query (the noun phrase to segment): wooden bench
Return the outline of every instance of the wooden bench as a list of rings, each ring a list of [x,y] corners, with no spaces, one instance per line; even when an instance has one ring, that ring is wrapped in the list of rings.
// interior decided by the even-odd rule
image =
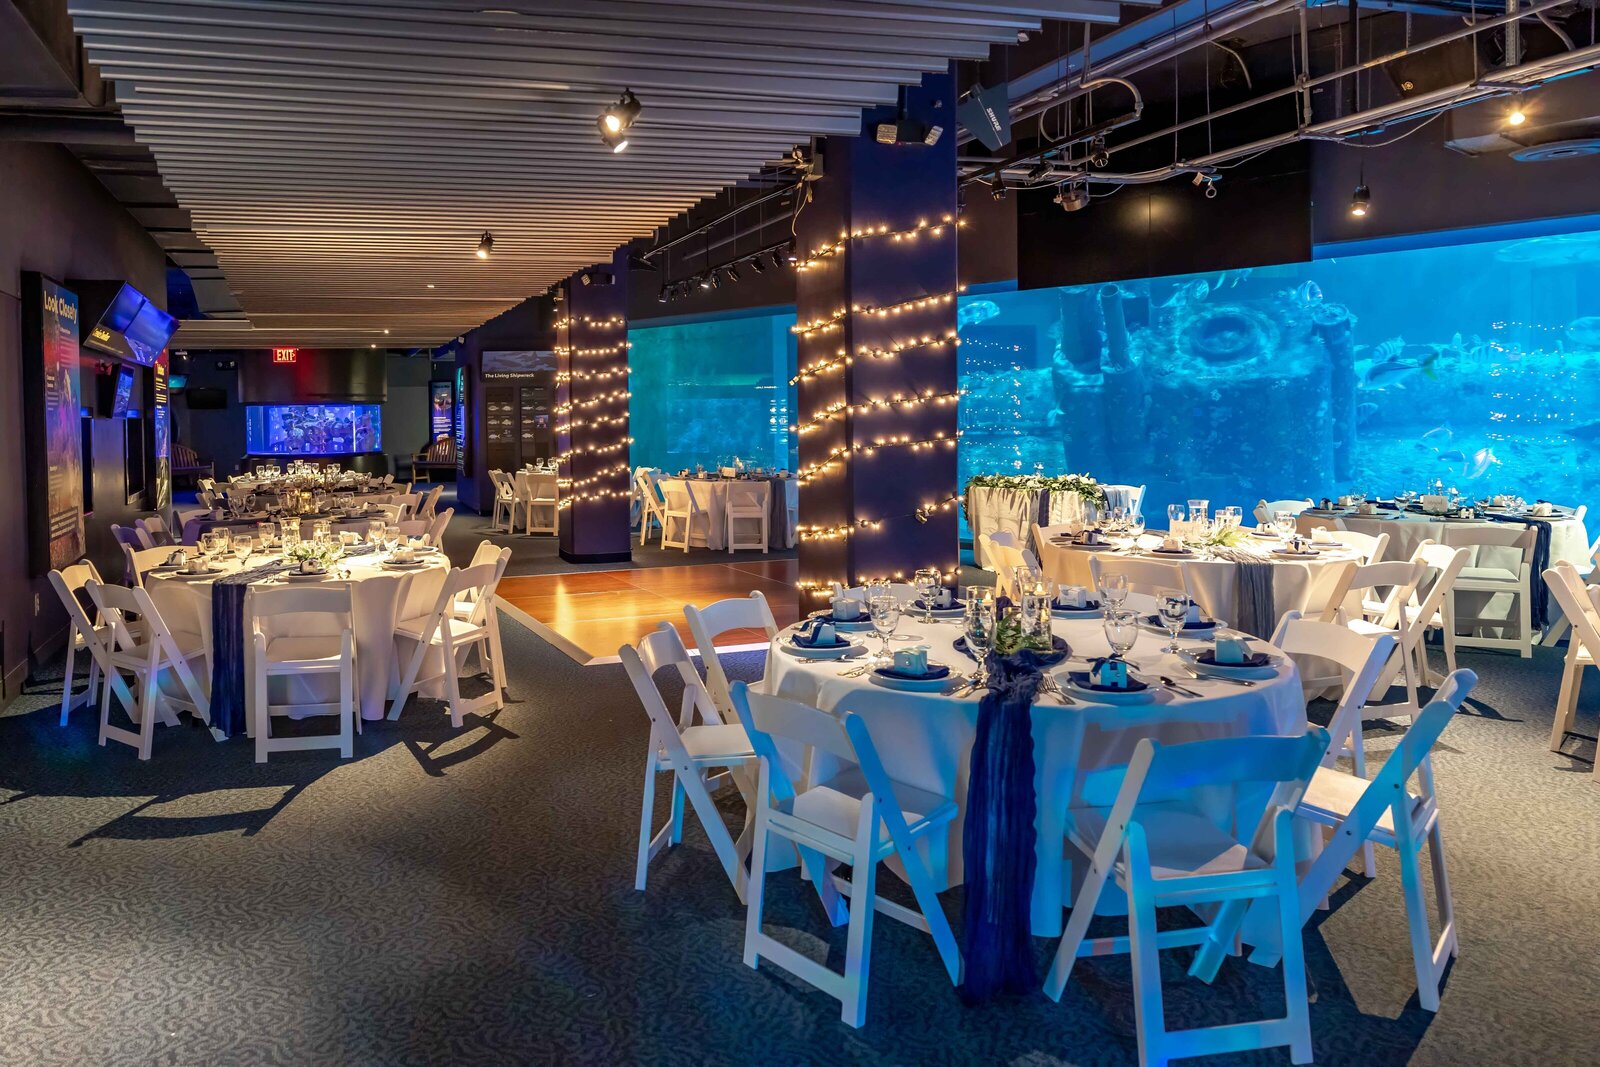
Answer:
[[[208,460],[202,461],[192,447],[175,441],[172,446],[171,467],[171,475],[175,483],[177,478],[185,476],[198,480],[200,478],[214,478],[214,463]]]
[[[432,482],[432,474],[436,471],[454,474],[456,470],[456,451],[453,439],[447,435],[441,435],[428,448],[414,455],[412,466],[413,482]]]

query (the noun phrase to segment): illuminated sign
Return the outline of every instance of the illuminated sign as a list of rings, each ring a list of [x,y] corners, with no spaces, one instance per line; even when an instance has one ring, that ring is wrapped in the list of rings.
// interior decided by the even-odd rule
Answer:
[[[273,348],[273,362],[279,364],[294,364],[297,360],[297,348]]]

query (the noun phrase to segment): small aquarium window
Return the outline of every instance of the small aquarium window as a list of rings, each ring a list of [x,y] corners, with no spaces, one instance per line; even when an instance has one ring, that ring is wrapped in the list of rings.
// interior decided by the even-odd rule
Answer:
[[[322,405],[252,405],[247,408],[247,451],[253,455],[337,455],[381,450],[381,406],[376,404],[326,404]]]

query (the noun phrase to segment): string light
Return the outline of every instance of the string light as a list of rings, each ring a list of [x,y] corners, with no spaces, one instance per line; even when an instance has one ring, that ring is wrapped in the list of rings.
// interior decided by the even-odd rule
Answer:
[[[610,444],[604,445],[575,446],[554,456],[556,462],[564,462],[573,457],[586,454],[593,455],[603,455],[626,448],[636,441],[630,436],[625,436]]]
[[[559,484],[561,488],[581,489],[593,485],[606,479],[609,475],[630,471],[630,464],[625,460],[608,466],[604,466],[597,469],[588,476],[580,479],[566,478],[561,480]]]
[[[623,341],[613,345],[591,348],[574,348],[559,346],[554,350],[557,356],[602,356],[613,355],[625,352],[631,347],[631,342]]]
[[[960,340],[956,332],[952,331],[941,338],[929,336],[894,343],[884,348],[862,347],[854,357],[841,348],[835,358],[814,363],[800,369],[796,376],[790,379],[789,384],[794,385],[802,381],[841,369],[852,364],[856,357],[869,358],[877,360],[894,359],[904,352],[925,348],[941,348],[947,346],[959,346]]]
[[[631,372],[631,366],[624,366],[611,370],[577,371],[561,372],[557,374],[556,379],[558,383],[595,380],[601,381],[628,376]]]
[[[629,415],[623,414],[615,417],[595,417],[587,419],[572,420],[565,424],[556,426],[554,430],[555,434],[566,434],[572,430],[586,427],[591,428],[620,425],[627,423]]]
[[[965,220],[947,213],[931,224],[927,219],[920,219],[915,226],[900,230],[892,230],[886,223],[848,231],[842,231],[837,242],[826,244],[812,250],[795,264],[796,270],[805,271],[827,259],[845,252],[852,241],[886,238],[892,242],[913,241],[925,234],[936,238],[965,225]]]
[[[625,390],[617,390],[610,393],[599,394],[585,400],[573,401],[559,405],[554,409],[556,414],[568,414],[574,410],[590,408],[618,400],[625,400],[631,398],[632,392]]]
[[[959,430],[949,436],[941,431],[927,439],[912,439],[909,434],[876,438],[871,444],[852,444],[831,449],[826,459],[801,468],[797,473],[797,483],[804,485],[824,474],[840,468],[849,461],[853,452],[872,457],[878,450],[894,448],[908,448],[912,451],[932,450],[941,446],[954,449],[961,434]]]
[[[837,401],[810,418],[805,424],[791,426],[789,431],[803,435],[820,429],[825,423],[850,414],[866,414],[877,410],[918,407],[929,404],[940,406],[957,402],[965,391],[961,390],[951,393],[936,393],[929,389],[926,393],[909,395],[895,394],[888,398],[879,398],[853,405],[843,401]]]
[[[922,297],[891,305],[868,307],[854,305],[848,310],[841,309],[829,317],[791,327],[791,331],[802,337],[808,337],[818,333],[841,329],[845,319],[853,315],[876,317],[890,317],[904,313],[952,303],[960,293],[964,292],[966,287],[962,285],[951,291]]]
[[[599,319],[586,316],[569,316],[557,320],[554,324],[555,328],[565,328],[575,324],[604,328],[621,326],[626,325],[627,321],[625,317],[615,316]]]

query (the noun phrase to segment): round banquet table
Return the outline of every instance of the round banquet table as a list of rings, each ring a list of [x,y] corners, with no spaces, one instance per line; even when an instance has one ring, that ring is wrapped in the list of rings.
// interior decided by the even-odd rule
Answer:
[[[396,622],[431,612],[450,566],[441,552],[424,556],[424,566],[402,572],[381,566],[381,552],[368,556],[348,558],[340,562],[349,572],[349,579],[330,578],[323,584],[348,584],[352,592],[352,628],[354,637],[359,708],[363,720],[383,719],[386,702],[399,684],[399,670],[405,665],[398,662],[393,634]],[[144,583],[163,619],[174,631],[201,636],[211,670],[217,661],[213,645],[212,579],[188,578],[156,571],[146,574]],[[326,698],[310,693],[326,679],[273,679],[272,701],[291,699],[307,703]],[[289,621],[299,636],[339,632],[334,618],[325,616],[295,614],[273,622]],[[244,649],[246,678],[250,676],[253,642],[246,640]],[[251,583],[250,588],[287,584],[277,577]],[[438,663],[423,665],[423,677],[438,672]],[[236,559],[225,564],[228,573],[236,573],[242,568]],[[251,612],[247,593],[244,611],[248,635]],[[282,697],[278,686],[293,686],[291,698]],[[270,558],[256,555],[249,563],[252,569]]]
[[[726,514],[729,486],[733,480],[718,478],[673,478],[662,476],[661,481],[680,481],[684,483],[697,508],[706,514],[709,520],[704,530],[697,525],[690,535],[690,544],[695,547],[704,547],[714,550],[727,550]],[[769,548],[793,548],[793,533],[789,521],[789,487],[799,485],[793,479],[772,477],[764,479],[746,479],[742,481],[765,481],[769,487]]]
[[[1049,581],[1093,589],[1090,559],[1095,557],[1110,558],[1133,555],[1156,560],[1176,560],[1183,564],[1193,597],[1207,614],[1230,625],[1239,625],[1238,564],[1226,559],[1195,557],[1168,557],[1129,547],[1091,547],[1056,542],[1042,536],[1034,539],[1040,565]],[[1316,557],[1303,560],[1285,558],[1271,554],[1278,542],[1250,537],[1236,551],[1249,552],[1271,566],[1274,619],[1291,610],[1308,611],[1322,608],[1317,601],[1319,574],[1331,564],[1360,560],[1361,552],[1348,548],[1322,549]],[[1146,545],[1159,544],[1159,539],[1147,534],[1140,542]]]
[[[1031,926],[1035,936],[1059,936],[1072,878],[1064,851],[1067,807],[1086,802],[1109,805],[1137,741],[1146,736],[1165,743],[1244,735],[1298,735],[1308,727],[1296,666],[1282,653],[1274,677],[1247,688],[1216,680],[1195,681],[1179,670],[1177,658],[1161,652],[1166,636],[1143,632],[1127,657],[1147,675],[1167,674],[1203,696],[1198,700],[1160,689],[1153,704],[1120,706],[1092,703],[1082,696],[1070,707],[1043,696],[1033,709],[1037,845],[1037,866],[1032,897]],[[792,627],[781,632],[769,648],[763,691],[835,712],[850,711],[864,718],[890,778],[956,800],[960,813],[949,829],[947,869],[932,872],[941,889],[964,882],[962,846],[970,762],[979,712],[979,693],[961,697],[887,689],[867,677],[842,677],[856,662],[801,659],[785,647]],[[939,621],[929,624],[905,616],[890,647],[926,644],[931,662],[943,663],[964,676],[975,664],[952,647],[961,630],[959,622]],[[1053,633],[1067,641],[1074,656],[1102,657],[1110,652],[1097,620],[1056,620]],[[784,751],[797,782],[808,773],[795,753]],[[809,769],[813,781],[822,774],[820,755]],[[875,633],[852,634],[877,649]],[[1145,608],[1147,599],[1133,595],[1129,606]],[[1084,668],[1074,661],[1052,672]]]
[[[1383,558],[1387,560],[1407,560],[1425,539],[1443,543],[1444,527],[1500,526],[1505,524],[1489,520],[1449,520],[1416,512],[1404,512],[1380,508],[1375,515],[1366,516],[1339,510],[1328,512],[1309,510],[1297,517],[1297,524],[1302,533],[1307,533],[1319,526],[1332,530],[1341,519],[1348,529],[1375,536],[1388,532],[1390,539]],[[1590,546],[1584,522],[1571,509],[1558,508],[1555,514],[1545,518],[1551,530],[1549,561],[1567,560],[1582,570],[1586,569]]]

